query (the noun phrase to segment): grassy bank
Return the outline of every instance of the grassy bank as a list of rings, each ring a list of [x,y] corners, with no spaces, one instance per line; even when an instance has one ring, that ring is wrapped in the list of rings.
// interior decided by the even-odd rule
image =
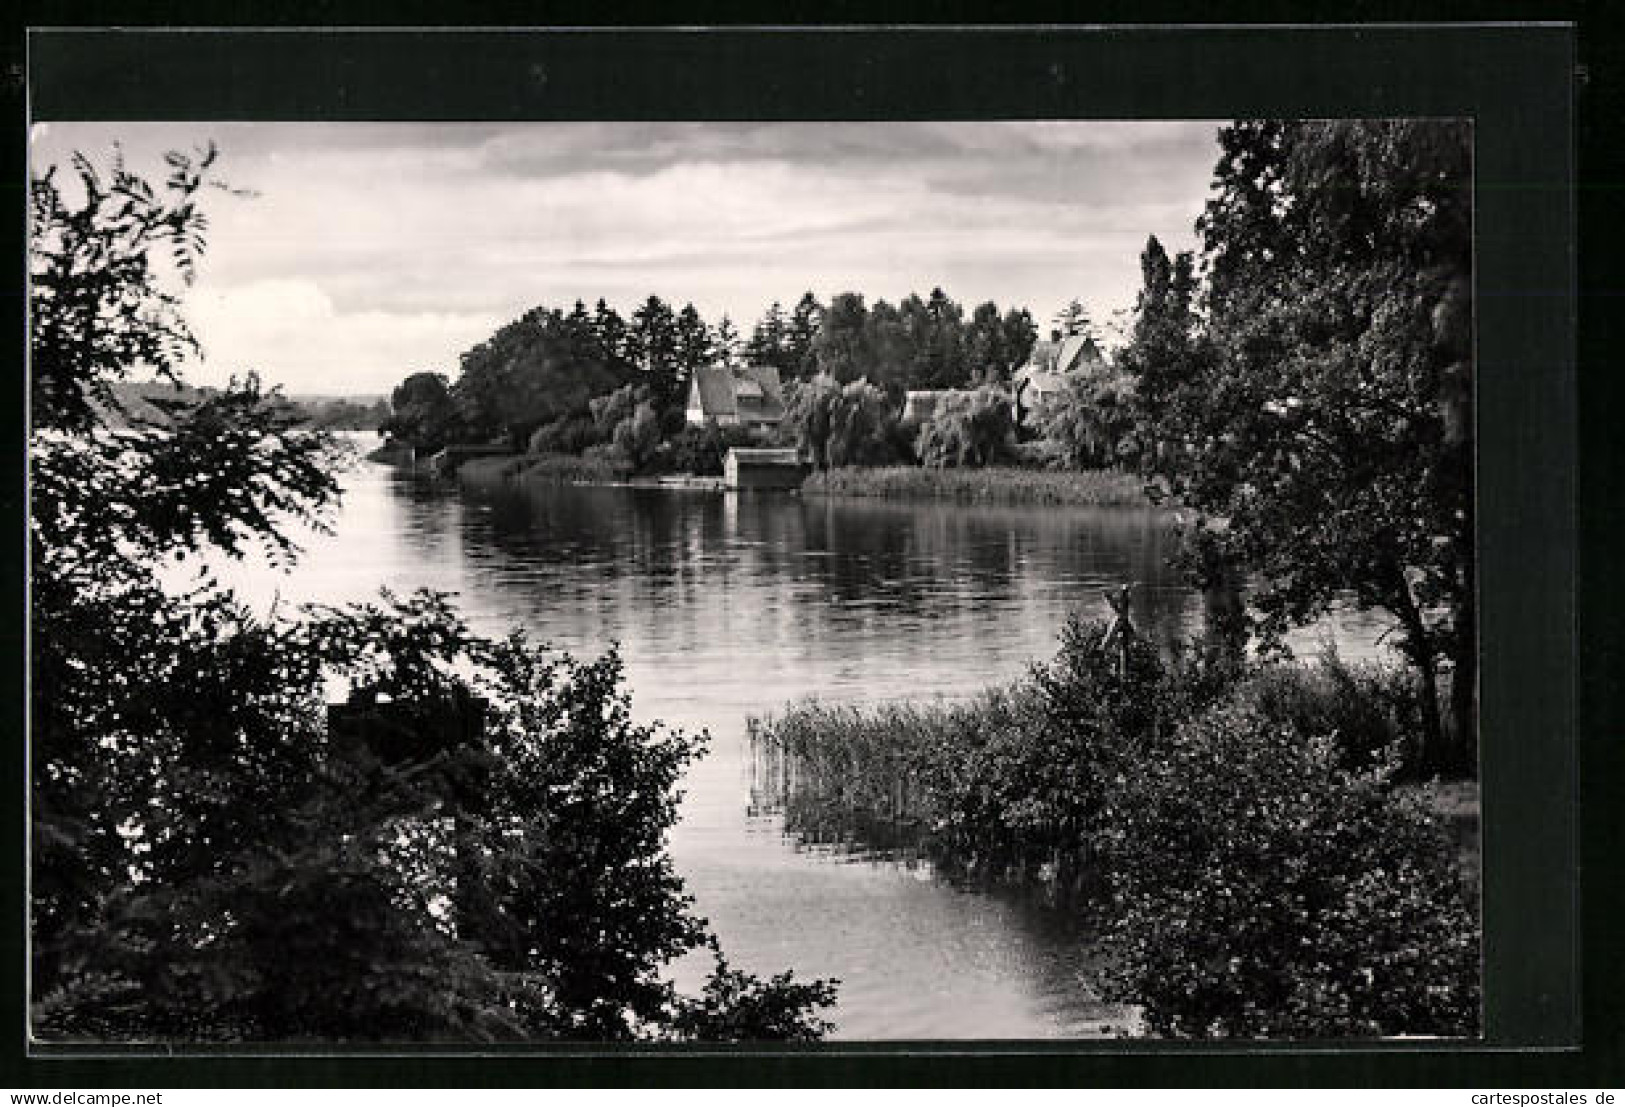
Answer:
[[[1108,971],[1102,983],[1108,998],[1142,1006],[1151,1031],[1177,1037],[1464,1035],[1476,1031],[1478,1015],[1477,845],[1473,787],[1408,785],[1396,759],[1416,718],[1404,674],[1325,659],[1317,666],[1244,667],[1195,658],[1167,659],[1138,641],[1123,656],[1103,647],[1103,627],[1073,623],[1057,658],[1024,680],[966,703],[858,708],[802,703],[750,724],[758,795],[781,806],[790,829],[824,840],[846,834],[876,845],[919,847],[963,874],[1041,885],[1099,924]]]
[[[1093,506],[1138,505],[1147,503],[1140,477],[1113,471],[1055,472],[1004,467],[935,469],[911,466],[843,467],[811,474],[802,486],[805,494],[897,498],[930,498],[997,503]]]
[[[524,455],[472,458],[457,468],[458,478],[471,480],[516,479],[548,483],[605,483],[626,481],[632,472],[628,463],[562,454]]]

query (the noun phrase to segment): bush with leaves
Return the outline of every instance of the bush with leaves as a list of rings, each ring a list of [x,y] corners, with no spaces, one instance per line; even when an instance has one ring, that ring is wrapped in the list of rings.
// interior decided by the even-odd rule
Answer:
[[[53,276],[36,286],[33,356],[50,378],[36,385],[31,446],[31,1030],[38,1039],[166,1041],[664,1039],[690,1028],[758,1027],[800,1038],[820,1034],[828,986],[748,979],[720,964],[705,998],[682,997],[661,976],[670,959],[708,943],[665,850],[679,776],[702,740],[632,723],[617,656],[581,663],[515,639],[494,643],[473,636],[439,597],[259,617],[205,578],[180,595],[161,585],[156,567],[180,554],[264,549],[284,562],[298,553],[285,533],[290,521],[321,525],[337,494],[329,439],[290,427],[291,413],[250,380],[214,396],[168,404],[165,424],[115,430],[101,422],[115,380],[141,366],[171,377],[190,340],[144,256],[168,243],[201,253],[201,228],[192,199],[205,180],[177,155],[170,196],[155,195],[119,170],[111,193],[82,165],[83,205],[63,200],[51,175],[35,181],[31,272]],[[352,688],[353,708],[407,717],[411,750],[393,752],[330,725],[323,703],[334,684]],[[449,709],[484,704],[478,735],[440,733]],[[78,289],[61,250],[86,266]]]
[[[756,434],[748,428],[737,426],[720,426],[713,420],[708,420],[702,425],[686,425],[669,443],[670,452],[667,460],[671,468],[678,472],[698,475],[721,476],[727,452],[734,447],[747,447],[760,444]]]
[[[752,722],[752,738],[796,766],[789,794],[783,797],[792,830],[824,829],[861,838],[908,836],[954,868],[994,877],[1024,879],[1039,875],[1056,888],[1074,889],[1097,877],[1092,842],[1109,783],[1119,764],[1155,734],[1172,729],[1222,686],[1190,664],[1165,665],[1152,645],[1141,640],[1108,644],[1104,625],[1073,618],[1064,628],[1061,649],[1052,663],[1034,669],[1029,679],[960,705],[893,704],[867,710],[808,702],[793,705],[780,715]]]
[[[1070,467],[1080,469],[1116,467],[1130,463],[1138,456],[1136,399],[1134,379],[1125,374],[1102,369],[1096,373],[1069,375],[1059,394],[1046,401],[1037,420],[1043,438],[1054,445]]]
[[[898,412],[884,391],[872,384],[860,380],[846,384],[836,393],[829,418],[828,460],[833,466],[884,465],[897,460],[896,433]]]
[[[842,385],[829,376],[821,375],[792,389],[781,433],[810,456],[818,469],[834,466],[878,466],[896,462],[907,454],[900,441],[898,411],[882,389],[862,379]]]
[[[593,419],[578,413],[562,417],[537,429],[531,436],[528,443],[528,453],[540,455],[580,455],[588,448],[603,441],[602,433]]]
[[[1266,719],[1287,725],[1304,738],[1332,737],[1345,768],[1366,770],[1396,759],[1401,777],[1414,777],[1422,768],[1418,739],[1423,730],[1420,693],[1413,673],[1406,669],[1372,663],[1350,663],[1328,650],[1311,665],[1275,663],[1261,665],[1238,691],[1239,700]]]
[[[1015,432],[1012,409],[1007,395],[999,388],[984,385],[967,396],[951,395],[944,398],[932,419],[921,425],[913,450],[923,465],[936,468],[951,467],[985,466],[1003,459],[1014,444]]]
[[[441,373],[421,372],[409,376],[393,390],[390,401],[390,416],[379,429],[392,440],[407,445],[425,454],[437,451],[443,447],[466,439],[470,435],[446,377]]]
[[[1415,802],[1395,795],[1384,771],[1350,772],[1331,739],[1311,740],[1248,709],[1224,705],[1198,717],[1126,768],[1117,780],[1100,827],[1112,889],[1112,922],[1106,937],[1114,995],[1142,1004],[1151,1031],[1173,1037],[1305,1038],[1475,1034],[1479,1025],[1479,931],[1451,845]]]
[[[616,424],[611,443],[615,451],[637,470],[647,469],[661,444],[661,427],[658,415],[650,402],[640,402],[633,413]]]
[[[1077,894],[1103,924],[1111,995],[1142,1007],[1148,1030],[1175,1037],[1342,1037],[1470,1034],[1478,1027],[1479,929],[1450,836],[1394,784],[1393,748],[1379,748],[1392,728],[1415,734],[1416,714],[1405,714],[1408,673],[1274,666],[1248,671],[1225,653],[1194,650],[1166,658],[1145,640],[1111,640],[1101,624],[1072,620],[1056,659],[1016,685],[959,705],[888,704],[866,709],[804,702],[752,725],[753,742],[783,787],[788,821],[801,832],[852,836],[874,845],[918,845],[962,872],[1042,884],[1054,893]]]

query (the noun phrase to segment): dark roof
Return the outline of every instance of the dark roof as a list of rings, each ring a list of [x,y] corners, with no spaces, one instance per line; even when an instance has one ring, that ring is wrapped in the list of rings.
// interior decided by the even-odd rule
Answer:
[[[1074,372],[1104,363],[1104,359],[1098,347],[1092,338],[1081,335],[1071,335],[1060,341],[1039,341],[1034,344],[1023,370],[1062,373]]]
[[[697,392],[703,416],[719,419],[739,415],[739,401],[743,396],[748,402],[748,417],[755,421],[776,422],[783,418],[784,404],[777,368],[772,366],[753,366],[738,368],[716,366],[698,369],[694,372],[691,396]]]
[[[1099,364],[1104,360],[1096,344],[1092,338],[1080,335],[1071,335],[1064,340],[1056,359],[1056,369],[1060,372],[1072,372],[1083,368],[1092,363]]]
[[[735,402],[731,374],[726,367],[704,367],[694,371],[690,395],[697,394],[703,415],[718,418],[735,414]]]
[[[1037,341],[1032,348],[1026,365],[1040,369],[1048,369],[1052,368],[1061,345],[1058,341]]]

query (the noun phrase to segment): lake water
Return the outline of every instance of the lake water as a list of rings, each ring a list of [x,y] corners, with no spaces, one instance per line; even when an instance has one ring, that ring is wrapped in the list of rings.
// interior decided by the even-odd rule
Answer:
[[[798,976],[840,978],[837,1037],[859,1039],[1053,1038],[1098,1035],[1118,1016],[1091,992],[1089,939],[1037,902],[953,887],[923,867],[798,846],[774,818],[750,814],[746,719],[808,695],[839,702],[964,696],[1014,678],[1055,651],[1057,631],[1070,611],[1107,615],[1102,589],[1132,580],[1136,625],[1163,638],[1195,631],[1201,602],[1165,564],[1173,544],[1167,516],[1149,509],[1012,508],[805,498],[790,494],[632,488],[427,484],[365,462],[351,474],[335,533],[306,540],[306,555],[290,575],[247,564],[222,574],[252,598],[338,602],[424,587],[454,592],[474,628],[497,635],[517,625],[557,647],[588,657],[619,641],[637,717],[711,733],[710,753],[691,770],[671,849],[679,869],[733,965],[766,975],[794,967]],[[1346,654],[1369,653],[1379,628],[1356,619],[1328,627]],[[696,958],[673,969],[683,985],[697,988],[709,963]]]

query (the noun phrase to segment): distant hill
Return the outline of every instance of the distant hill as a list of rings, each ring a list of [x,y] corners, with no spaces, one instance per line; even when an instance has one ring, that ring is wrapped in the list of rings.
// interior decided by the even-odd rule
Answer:
[[[140,382],[124,381],[111,385],[117,408],[97,404],[98,413],[107,425],[116,428],[168,425],[171,418],[163,405],[176,403],[196,405],[219,393],[219,389],[173,384],[161,381]],[[305,396],[281,398],[295,411],[300,421],[322,429],[337,430],[376,430],[390,415],[389,401],[381,396]]]
[[[217,389],[172,384],[161,381],[141,382],[121,381],[112,384],[111,389],[116,405],[92,404],[100,418],[110,427],[124,429],[134,426],[167,426],[172,418],[163,405],[167,403],[198,404],[218,393]]]

